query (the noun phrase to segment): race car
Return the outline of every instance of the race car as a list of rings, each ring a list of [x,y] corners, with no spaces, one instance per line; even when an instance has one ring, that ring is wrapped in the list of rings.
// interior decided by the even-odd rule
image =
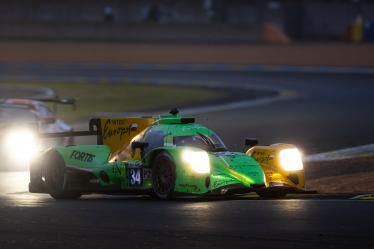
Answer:
[[[261,197],[278,198],[283,197],[290,193],[314,193],[314,191],[305,191],[305,178],[301,152],[294,145],[288,144],[275,144],[268,146],[253,146],[245,153],[255,159],[261,166],[265,174],[266,178],[267,188],[256,191]]]
[[[16,98],[9,98],[4,100],[3,99],[3,103],[9,105],[22,106],[30,110],[34,114],[36,119],[39,124],[39,130],[42,132],[49,132],[47,133],[56,132],[63,132],[72,131],[72,127],[65,123],[65,122],[58,118],[55,112],[51,111],[45,103],[47,102],[51,102],[55,104],[64,104],[75,105],[75,99],[60,99],[56,98],[50,99],[42,99],[34,100],[36,99]]]
[[[268,191],[272,192],[278,187],[284,190],[286,186],[291,190],[304,188],[304,179],[300,154],[293,145],[255,146],[255,140],[247,140],[247,144],[253,146],[246,153],[240,152],[230,152],[215,132],[195,122],[194,118],[182,117],[177,110],[172,110],[170,115],[151,117],[127,118],[91,118],[88,131],[78,131],[67,134],[45,134],[46,137],[73,135],[77,136],[90,135],[97,135],[97,145],[56,146],[45,151],[33,160],[30,166],[30,176],[29,191],[33,193],[47,193],[56,199],[74,199],[86,194],[95,193],[118,194],[148,194],[163,199],[171,199],[180,195],[230,195],[256,192],[265,196],[269,195]],[[276,173],[281,176],[276,179]],[[273,158],[268,160],[264,157]]]
[[[38,133],[50,133],[69,132],[73,131],[72,127],[56,117],[56,115],[45,105],[44,101],[66,104],[74,104],[74,101],[67,99],[60,99],[56,98],[40,101],[30,99],[18,98],[0,99],[0,153],[2,160],[0,167],[1,169],[14,170],[23,169],[27,167],[30,159],[35,154],[39,148],[46,148],[58,144],[74,144],[73,137],[64,137],[40,140],[38,138]]]

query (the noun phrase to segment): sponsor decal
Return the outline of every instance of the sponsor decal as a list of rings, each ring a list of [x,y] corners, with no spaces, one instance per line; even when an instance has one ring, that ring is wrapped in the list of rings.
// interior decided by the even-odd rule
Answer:
[[[217,157],[231,157],[233,158],[237,156],[236,153],[232,152],[225,151],[223,152],[218,152],[212,153]]]
[[[118,165],[113,165],[112,168],[112,173],[115,175],[121,175],[121,171]]]
[[[131,160],[132,161],[128,161],[128,167],[131,168],[138,168],[142,167],[142,163],[141,161]]]
[[[275,156],[269,152],[254,151],[252,155],[256,160],[257,161],[260,163],[269,163],[269,161],[274,160]]]
[[[238,181],[233,179],[229,179],[227,180],[217,180],[213,182],[213,188],[218,188],[222,186],[226,186],[228,185],[237,183]]]
[[[148,168],[144,168],[143,171],[143,179],[146,180],[152,179],[152,170]]]
[[[131,130],[131,124],[125,127],[123,127],[119,126],[125,124],[125,120],[114,120],[108,119],[105,123],[103,131],[103,136],[102,134],[103,139],[107,139],[114,136],[119,136],[120,141],[124,135],[130,136]],[[113,125],[116,126],[118,127],[113,127]]]
[[[129,168],[129,185],[132,186],[141,186],[143,181],[142,176],[142,169],[140,168]]]
[[[94,160],[95,156],[96,155],[84,152],[73,150],[73,151],[70,156],[71,159],[73,159],[84,162],[92,162]]]
[[[192,190],[196,190],[195,191],[198,189],[197,185],[189,184],[179,184],[180,187],[184,188],[188,188]]]

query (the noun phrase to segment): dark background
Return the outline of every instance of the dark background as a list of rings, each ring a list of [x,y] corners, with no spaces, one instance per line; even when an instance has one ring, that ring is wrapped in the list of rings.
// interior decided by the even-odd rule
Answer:
[[[292,39],[300,41],[340,41],[347,40],[350,25],[360,16],[365,24],[365,40],[373,41],[374,1],[346,0],[327,1],[319,0],[302,0],[298,1],[288,0],[273,1],[253,0],[213,0],[209,1],[197,0],[154,0],[129,0],[125,1],[115,0],[84,0],[80,1],[70,0],[35,0],[31,1],[23,0],[5,0],[0,2],[0,38],[7,39],[23,38],[34,39],[84,39],[107,40],[142,40],[153,41],[157,40],[176,41],[217,41],[219,37],[227,42],[261,42],[263,24],[269,22],[284,30]]]

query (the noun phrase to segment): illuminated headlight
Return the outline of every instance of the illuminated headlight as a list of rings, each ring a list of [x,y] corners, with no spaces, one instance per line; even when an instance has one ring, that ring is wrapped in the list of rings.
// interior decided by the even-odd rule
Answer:
[[[22,162],[29,162],[32,157],[36,154],[38,146],[37,141],[35,134],[31,131],[26,129],[22,129],[20,130],[12,130],[8,132],[5,136],[5,147],[9,156],[13,158],[15,161]]]
[[[301,170],[303,169],[302,156],[300,152],[297,148],[291,148],[289,149],[284,149],[280,151],[280,156],[279,154],[280,160],[280,164],[283,169],[287,171],[294,171]]]
[[[184,150],[182,154],[182,159],[185,163],[189,165],[194,172],[202,174],[209,173],[210,171],[210,167],[209,156],[207,152],[203,151]]]

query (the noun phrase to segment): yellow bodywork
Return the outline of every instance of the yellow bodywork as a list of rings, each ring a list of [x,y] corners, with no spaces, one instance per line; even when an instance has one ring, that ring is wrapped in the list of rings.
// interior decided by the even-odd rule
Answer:
[[[100,124],[102,139],[103,144],[108,145],[111,150],[111,155],[110,160],[114,159],[117,155],[130,145],[131,140],[136,136],[140,134],[147,128],[152,125],[155,121],[155,119],[150,117],[151,118],[100,118]],[[126,158],[138,159],[139,155],[125,155]]]
[[[265,174],[266,179],[266,183],[268,187],[276,187],[278,186],[295,188],[299,190],[305,190],[305,182],[304,169],[300,170],[292,171],[285,171],[281,165],[279,155],[281,150],[286,149],[290,149],[297,148],[293,145],[289,144],[275,144],[268,146],[255,146],[249,149],[246,154],[250,155],[259,162],[263,169]]]

